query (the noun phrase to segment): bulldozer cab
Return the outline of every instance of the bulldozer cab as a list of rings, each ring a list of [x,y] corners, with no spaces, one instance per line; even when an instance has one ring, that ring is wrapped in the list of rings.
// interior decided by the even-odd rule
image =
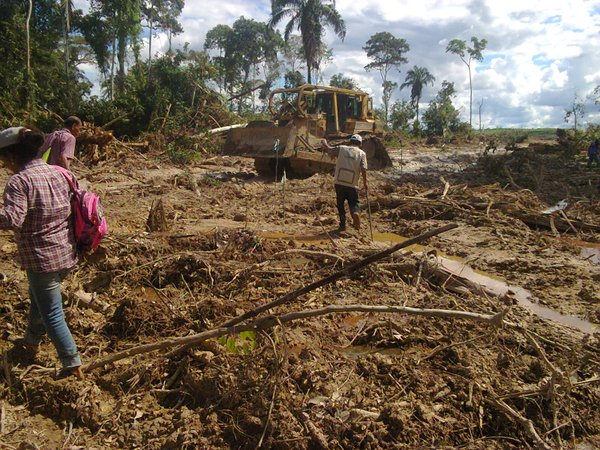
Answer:
[[[305,121],[311,133],[318,137],[331,137],[362,132],[378,133],[378,124],[376,124],[373,115],[372,99],[364,92],[331,87],[327,87],[311,85],[303,85],[297,88],[273,90],[269,100],[270,111],[281,127],[294,120]]]

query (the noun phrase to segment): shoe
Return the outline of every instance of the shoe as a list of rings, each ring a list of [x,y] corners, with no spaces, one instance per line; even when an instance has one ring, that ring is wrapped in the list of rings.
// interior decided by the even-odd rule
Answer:
[[[56,378],[58,379],[62,379],[67,378],[71,376],[75,376],[78,380],[83,380],[84,378],[84,374],[82,369],[81,366],[75,366],[77,367],[64,368],[60,370]]]
[[[346,226],[338,226],[340,227],[336,230],[339,232],[347,231],[346,230]]]

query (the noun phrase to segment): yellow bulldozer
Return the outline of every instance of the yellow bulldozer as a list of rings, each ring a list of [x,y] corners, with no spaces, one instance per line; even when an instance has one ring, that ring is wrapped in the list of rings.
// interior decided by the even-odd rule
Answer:
[[[383,132],[382,124],[374,118],[372,99],[366,92],[306,84],[295,88],[273,90],[269,97],[269,110],[272,116],[272,121],[250,121],[246,126],[229,130],[223,151],[224,155],[234,155],[254,158],[257,171],[262,174],[282,174],[285,168],[288,176],[309,176],[315,173],[330,171],[335,167],[335,160],[321,150],[321,142],[324,137],[333,145],[347,143],[350,136],[357,133],[363,137],[363,149],[367,155],[369,169],[383,169],[393,164],[381,140]]]

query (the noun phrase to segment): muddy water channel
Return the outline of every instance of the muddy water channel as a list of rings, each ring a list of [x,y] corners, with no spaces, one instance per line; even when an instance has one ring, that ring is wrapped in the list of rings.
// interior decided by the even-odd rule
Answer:
[[[522,287],[513,285],[498,277],[481,271],[476,270],[464,263],[462,259],[445,255],[436,254],[435,258],[440,266],[451,274],[470,281],[480,286],[488,293],[495,296],[510,295],[516,299],[517,303],[539,317],[577,330],[585,334],[592,334],[599,331],[599,327],[586,320],[570,315],[564,315],[552,309],[539,304],[532,293]],[[309,235],[294,235],[282,233],[263,233],[262,237],[268,239],[288,239],[307,244],[322,244],[327,242],[332,238],[325,234]],[[393,233],[385,233],[373,232],[373,238],[375,242],[395,244],[403,242],[409,238]],[[582,243],[581,257],[598,264],[600,256],[600,244],[597,248],[591,243]],[[420,245],[413,245],[404,249],[419,254],[432,249]]]
[[[492,294],[497,296],[512,295],[517,301],[519,305],[529,310],[538,317],[558,323],[578,330],[586,334],[591,334],[598,331],[598,327],[590,322],[574,316],[564,315],[550,308],[538,304],[532,293],[521,287],[508,284],[506,281],[487,273],[476,270],[467,265],[459,258],[437,255],[436,259],[440,266],[450,273],[468,280],[479,285]],[[373,233],[376,241],[397,243],[402,242],[408,238],[392,233]],[[590,247],[583,247],[581,255],[596,262],[600,254],[600,248]],[[411,250],[418,253],[424,251],[422,246],[411,246]]]

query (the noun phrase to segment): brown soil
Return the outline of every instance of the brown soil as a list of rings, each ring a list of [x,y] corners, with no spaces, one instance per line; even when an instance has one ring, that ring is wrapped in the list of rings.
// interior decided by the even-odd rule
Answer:
[[[536,447],[592,449],[600,447],[599,378],[600,271],[597,258],[600,246],[600,172],[587,171],[582,162],[567,162],[555,153],[540,154],[525,150],[484,156],[478,148],[417,148],[392,151],[394,169],[369,173],[371,218],[376,241],[370,239],[368,215],[363,211],[363,230],[338,233],[332,179],[327,173],[281,184],[255,174],[251,159],[210,157],[185,168],[175,167],[159,156],[130,152],[74,172],[103,199],[111,233],[99,250],[81,263],[64,284],[68,320],[86,364],[127,348],[210,330],[225,321],[330,274],[374,252],[421,233],[454,222],[459,227],[427,241],[419,253],[403,250],[262,315],[350,304],[405,306],[493,314],[507,309],[504,326],[498,328],[480,322],[394,314],[343,313],[280,324],[259,333],[236,334],[211,340],[173,355],[154,352],[127,358],[86,373],[85,380],[55,379],[48,370],[57,367],[56,351],[46,339],[35,362],[13,351],[10,341],[0,341],[4,355],[1,382],[0,448],[134,449],[245,448],[407,448],[515,449]],[[11,232],[0,232],[0,321],[5,337],[23,334],[29,303],[25,276],[18,266]],[[433,254],[464,263],[513,290],[497,296],[442,270]],[[555,312],[554,320],[543,319],[522,303],[518,287],[528,291],[535,306],[546,306]],[[543,216],[542,211],[565,198],[570,203],[566,211]],[[585,333],[569,319],[575,317],[593,328]],[[92,309],[81,298],[93,298]]]

